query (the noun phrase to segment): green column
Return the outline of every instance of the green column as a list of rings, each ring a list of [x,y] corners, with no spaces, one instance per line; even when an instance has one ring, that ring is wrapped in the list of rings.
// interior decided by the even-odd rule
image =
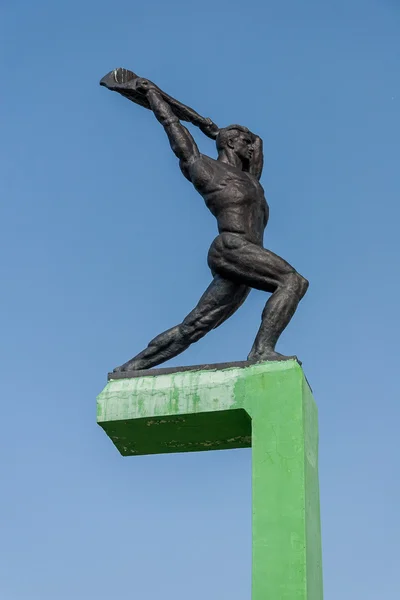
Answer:
[[[253,559],[252,600],[322,600],[322,580],[318,469],[318,438],[317,409],[301,367],[294,361],[262,363],[250,366],[211,366],[198,370],[171,372],[167,369],[133,378],[111,380],[98,398],[98,422],[124,456],[158,453],[226,449],[252,446],[253,479]]]

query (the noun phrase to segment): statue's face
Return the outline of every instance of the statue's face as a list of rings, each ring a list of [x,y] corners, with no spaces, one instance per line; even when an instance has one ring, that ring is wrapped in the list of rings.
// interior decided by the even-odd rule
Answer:
[[[252,136],[248,133],[240,132],[238,136],[230,140],[230,145],[236,154],[243,164],[248,164],[251,160],[253,153],[253,141]]]

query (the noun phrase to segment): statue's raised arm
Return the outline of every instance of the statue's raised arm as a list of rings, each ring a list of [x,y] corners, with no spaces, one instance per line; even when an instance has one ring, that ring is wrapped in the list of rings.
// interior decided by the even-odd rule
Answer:
[[[200,153],[194,139],[188,130],[182,124],[170,105],[163,97],[158,87],[148,80],[144,79],[138,79],[136,83],[136,89],[145,96],[149,103],[150,107],[157,119],[161,124],[167,134],[172,150],[180,161],[181,170],[185,173],[192,162],[199,158]]]
[[[119,68],[112,71],[100,80],[100,84],[108,89],[119,93],[135,103],[151,110],[151,106],[145,90],[139,84],[145,80],[133,72],[123,68]],[[211,119],[202,116],[191,108],[183,104],[171,96],[167,94],[152,82],[148,81],[153,87],[157,89],[163,100],[168,103],[172,110],[179,120],[189,122],[198,127],[207,136],[215,140],[218,134],[219,128]]]

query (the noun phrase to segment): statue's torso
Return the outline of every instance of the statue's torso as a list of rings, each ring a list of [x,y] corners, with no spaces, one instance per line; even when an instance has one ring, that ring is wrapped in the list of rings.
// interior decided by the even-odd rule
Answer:
[[[208,208],[217,219],[219,231],[237,233],[241,234],[254,243],[262,244],[263,232],[267,223],[269,211],[263,189],[257,178],[252,175],[226,163],[218,161],[203,155],[182,172],[191,181],[198,192],[202,195]]]

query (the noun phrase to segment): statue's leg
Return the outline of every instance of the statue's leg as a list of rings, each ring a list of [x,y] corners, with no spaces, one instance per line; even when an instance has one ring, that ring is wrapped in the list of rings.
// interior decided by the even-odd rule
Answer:
[[[209,264],[214,271],[222,276],[255,288],[272,293],[262,313],[262,322],[251,351],[248,360],[277,360],[286,358],[275,351],[275,346],[279,337],[290,321],[301,299],[307,291],[308,283],[290,264],[272,252],[245,240],[241,235],[225,233],[217,238],[210,249]]]
[[[245,285],[232,282],[217,275],[201,298],[194,310],[184,319],[182,323],[166,331],[155,338],[149,343],[148,347],[128,362],[113,371],[141,370],[151,368],[176,356],[185,350],[194,342],[198,340],[211,330],[219,325],[238,309],[251,290]]]

